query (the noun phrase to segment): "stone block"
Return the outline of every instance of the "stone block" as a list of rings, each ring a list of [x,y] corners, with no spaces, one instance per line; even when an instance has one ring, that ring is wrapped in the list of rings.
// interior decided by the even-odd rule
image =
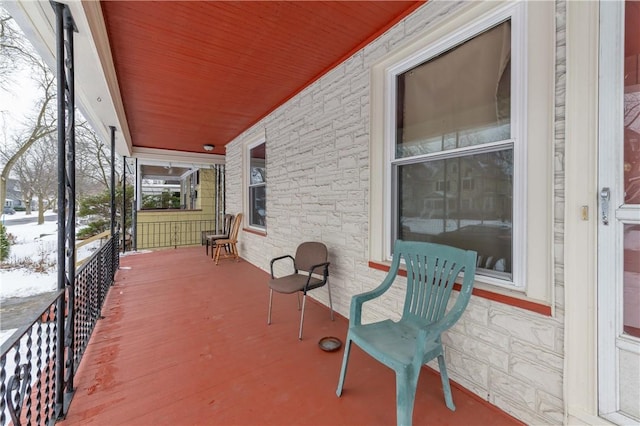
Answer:
[[[556,353],[550,350],[546,350],[530,343],[513,337],[511,344],[511,351],[512,355],[524,358],[533,363],[543,365],[557,370],[558,374],[562,371],[563,365],[563,357]]]
[[[453,371],[458,375],[466,377],[469,380],[484,388],[488,388],[489,384],[489,363],[482,363],[465,353],[450,347],[446,347],[446,353],[447,369]]]
[[[511,335],[534,344],[543,346],[551,349],[555,347],[555,336],[556,328],[552,320],[541,316],[534,316],[525,311],[514,309],[508,311],[495,308],[491,308],[489,312],[489,327],[496,327],[505,331]]]
[[[528,382],[517,379],[498,369],[491,369],[490,374],[490,387],[492,393],[499,393],[503,395],[508,395],[509,399],[518,403],[518,405],[523,405],[528,407],[529,409],[534,410],[536,406],[536,389],[531,386]]]
[[[545,390],[552,395],[561,398],[563,389],[562,384],[562,372],[548,366],[534,362],[528,359],[512,355],[510,359],[510,370],[513,377],[526,381],[533,387]]]

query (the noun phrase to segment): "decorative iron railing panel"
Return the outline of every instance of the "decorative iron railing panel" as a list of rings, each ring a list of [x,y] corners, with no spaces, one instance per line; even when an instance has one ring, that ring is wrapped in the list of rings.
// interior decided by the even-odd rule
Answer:
[[[70,369],[75,372],[78,368],[96,323],[101,316],[102,306],[119,266],[119,237],[117,232],[79,269],[75,279],[75,286],[56,292],[51,301],[46,303],[31,323],[17,330],[0,348],[0,426],[4,426],[10,423],[16,426],[27,424],[53,424],[63,413],[57,401],[57,389],[63,389],[65,396],[74,392],[68,380]],[[65,326],[66,330],[64,346],[71,350],[63,351],[67,359],[58,360],[60,337],[57,316],[60,306],[65,306]],[[62,361],[65,367],[64,378],[56,373],[56,364]],[[72,288],[75,293],[75,298],[68,297]],[[73,310],[68,306],[73,299]]]
[[[75,286],[74,309],[75,314],[73,331],[74,339],[73,355],[74,371],[76,371],[87,346],[96,323],[101,316],[101,309],[116,272],[119,266],[118,242],[120,237],[117,232],[100,249],[92,255],[90,259],[79,268],[76,274]]]
[[[137,249],[146,249],[197,245],[204,244],[203,236],[208,233],[213,234],[222,232],[221,229],[216,230],[216,225],[215,220],[195,220],[173,221],[138,222],[137,227]]]
[[[38,316],[30,323],[15,331],[11,337],[0,346],[0,425],[4,426],[10,422],[16,426],[23,424],[48,424],[57,417],[55,392],[57,351],[59,343],[57,321],[58,302],[64,298],[65,290],[59,290],[38,312]]]

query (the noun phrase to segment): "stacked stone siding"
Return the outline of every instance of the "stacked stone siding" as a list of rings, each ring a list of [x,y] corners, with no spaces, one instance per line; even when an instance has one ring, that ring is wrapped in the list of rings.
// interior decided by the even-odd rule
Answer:
[[[267,236],[244,232],[240,236],[240,254],[248,261],[267,271],[270,257],[293,252],[300,242],[308,240],[324,241],[330,249],[330,271],[334,309],[344,316],[348,315],[351,295],[376,287],[386,274],[369,267],[368,239],[369,235],[369,192],[383,189],[369,187],[370,70],[372,64],[392,50],[438,21],[459,12],[466,5],[462,2],[443,2],[431,1],[302,91],[227,146],[227,210],[233,213],[243,211],[243,151],[247,142],[266,134],[267,160]],[[462,320],[444,336],[450,375],[454,381],[528,424],[558,424],[563,422],[563,367],[562,204],[563,182],[562,178],[564,61],[564,2],[558,2],[557,89],[555,156],[556,162],[555,187],[556,215],[555,256],[556,304],[553,317],[549,317],[474,296]],[[403,299],[402,290],[397,290],[366,310],[366,320],[399,316]],[[328,304],[326,289],[318,289],[312,296]]]

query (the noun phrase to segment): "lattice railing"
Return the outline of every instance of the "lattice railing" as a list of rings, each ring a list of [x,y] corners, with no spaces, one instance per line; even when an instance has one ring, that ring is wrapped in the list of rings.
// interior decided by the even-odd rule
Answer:
[[[58,291],[43,306],[31,322],[15,331],[0,347],[0,426],[4,426],[10,423],[16,426],[27,424],[52,424],[64,414],[73,391],[73,376],[79,366],[96,323],[101,317],[102,306],[119,266],[119,236],[116,232],[77,272],[74,285]],[[57,325],[58,306],[65,306],[64,333]],[[64,364],[64,377],[59,377],[56,373],[58,363]],[[66,350],[60,352],[61,341]],[[60,359],[61,352],[64,359]]]
[[[30,424],[46,424],[57,417],[56,412],[55,384],[57,379],[55,366],[57,361],[57,349],[59,342],[59,336],[56,321],[58,299],[64,298],[64,291],[60,290],[44,306],[32,322],[15,331],[12,335],[0,348],[0,425],[6,425],[10,421],[13,425]]]

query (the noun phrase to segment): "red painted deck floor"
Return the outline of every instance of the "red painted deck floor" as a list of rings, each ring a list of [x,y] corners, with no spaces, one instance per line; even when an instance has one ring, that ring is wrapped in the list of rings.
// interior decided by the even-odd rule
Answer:
[[[267,273],[244,261],[224,260],[217,267],[200,246],[131,255],[121,258],[121,267],[103,308],[104,319],[99,321],[75,379],[76,392],[66,419],[60,425],[78,425],[390,425],[395,424],[395,377],[393,372],[375,361],[354,345],[342,397],[335,396],[343,351],[328,353],[320,350],[317,343],[321,337],[330,335],[345,339],[348,321],[338,315],[332,323],[327,308],[317,303],[307,303],[303,341],[297,339],[299,313],[295,296],[275,294],[272,326],[266,324],[268,302]],[[420,377],[414,411],[414,424],[449,425],[514,425],[520,423],[505,413],[456,387],[452,390],[457,409],[454,413],[446,409],[438,375],[425,368]]]

